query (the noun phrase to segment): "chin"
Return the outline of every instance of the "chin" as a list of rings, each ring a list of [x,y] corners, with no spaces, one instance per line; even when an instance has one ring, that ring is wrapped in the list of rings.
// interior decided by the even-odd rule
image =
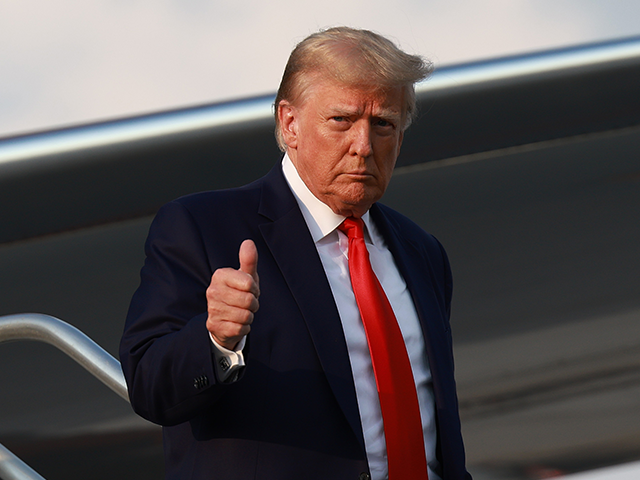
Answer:
[[[359,218],[367,212],[371,206],[378,199],[363,199],[361,198],[357,200],[353,199],[345,202],[340,202],[337,206],[337,212],[335,208],[333,212],[346,216],[354,216]]]
[[[333,201],[327,203],[336,214],[348,216],[355,215],[360,216],[366,212],[370,207],[374,203],[382,197],[378,188],[365,187],[361,184],[350,185],[350,186],[331,196]],[[345,214],[346,211],[350,213]]]

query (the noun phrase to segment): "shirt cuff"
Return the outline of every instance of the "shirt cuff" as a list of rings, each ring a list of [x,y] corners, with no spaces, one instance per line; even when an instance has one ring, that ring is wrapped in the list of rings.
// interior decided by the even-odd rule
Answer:
[[[232,383],[238,380],[245,367],[244,355],[242,351],[246,343],[246,335],[232,351],[220,345],[209,332],[209,335],[213,346],[212,350],[213,352],[217,379],[222,383]]]

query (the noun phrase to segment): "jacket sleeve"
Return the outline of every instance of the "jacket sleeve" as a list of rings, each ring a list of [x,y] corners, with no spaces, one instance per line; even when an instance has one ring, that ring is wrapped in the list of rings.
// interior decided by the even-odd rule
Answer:
[[[199,228],[187,208],[177,201],[164,206],[153,221],[145,247],[146,259],[141,274],[141,283],[131,302],[120,347],[120,357],[133,409],[144,418],[163,425],[173,425],[187,421],[215,401],[227,386],[216,382],[211,343],[206,327],[207,309],[205,293],[213,273]]]

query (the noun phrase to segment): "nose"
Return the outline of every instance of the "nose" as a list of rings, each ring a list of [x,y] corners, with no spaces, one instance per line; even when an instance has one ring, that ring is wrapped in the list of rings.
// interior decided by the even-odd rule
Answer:
[[[366,158],[372,155],[373,151],[372,138],[372,129],[370,123],[363,119],[361,119],[353,124],[351,128],[351,136],[350,155],[359,156],[363,158]]]

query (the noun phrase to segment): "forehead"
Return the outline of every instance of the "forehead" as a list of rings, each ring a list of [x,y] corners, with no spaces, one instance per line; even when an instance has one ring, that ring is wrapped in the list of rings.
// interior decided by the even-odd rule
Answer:
[[[364,110],[383,111],[389,114],[404,115],[404,88],[399,86],[393,87],[384,87],[373,85],[365,85],[361,84],[351,85],[329,77],[320,75],[316,75],[309,79],[305,89],[300,95],[297,102],[300,107],[308,108],[336,110],[356,113]]]

